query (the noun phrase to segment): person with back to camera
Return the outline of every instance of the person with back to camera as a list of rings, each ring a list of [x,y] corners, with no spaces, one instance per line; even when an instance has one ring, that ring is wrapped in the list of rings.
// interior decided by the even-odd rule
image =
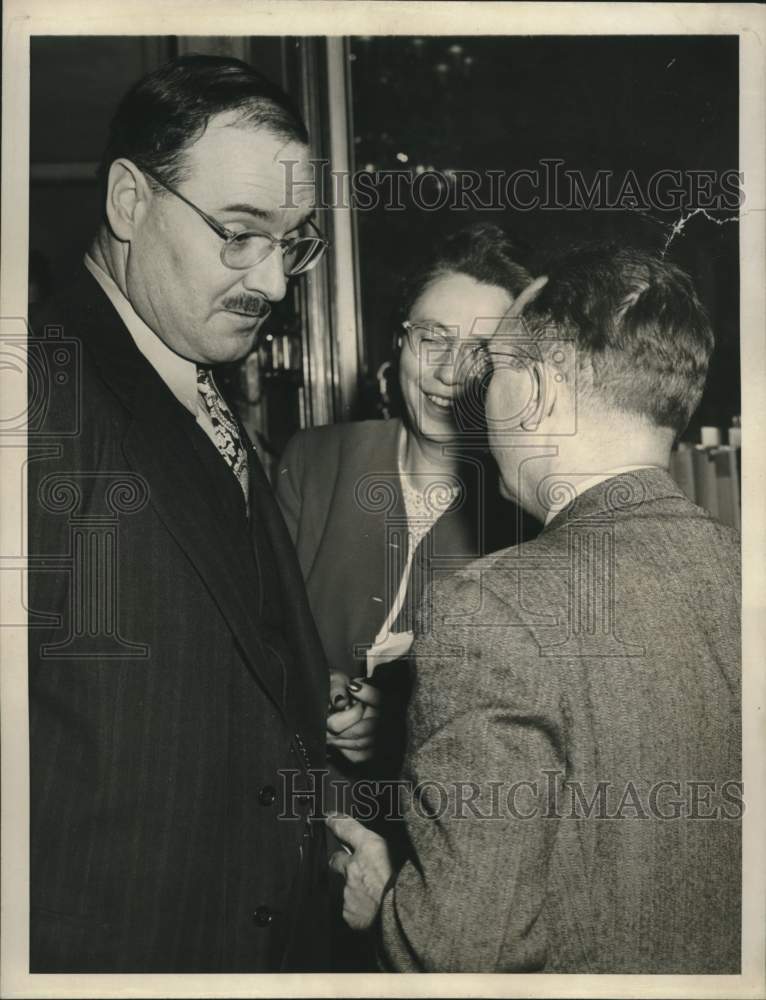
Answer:
[[[488,344],[487,426],[504,491],[545,522],[533,541],[487,556],[435,585],[425,597],[412,658],[414,690],[409,709],[404,777],[410,791],[404,812],[411,853],[401,867],[389,857],[385,840],[350,817],[330,817],[327,824],[352,852],[336,852],[331,863],[345,878],[344,917],[353,928],[376,927],[380,967],[397,971],[527,972],[653,974],[738,974],[741,966],[741,849],[740,538],[688,499],[667,472],[672,444],[700,402],[713,345],[712,329],[688,276],[664,258],[617,243],[573,248],[517,299],[525,324],[504,324]]]

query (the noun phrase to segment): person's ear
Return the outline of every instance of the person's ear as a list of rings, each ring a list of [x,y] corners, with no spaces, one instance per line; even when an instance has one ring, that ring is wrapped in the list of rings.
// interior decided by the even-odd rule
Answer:
[[[527,334],[523,318],[523,311],[530,302],[534,301],[548,282],[548,276],[542,276],[532,281],[513,301],[508,311],[498,324],[494,332],[495,336],[510,336]]]
[[[111,230],[118,240],[128,242],[132,239],[138,225],[145,214],[152,193],[142,172],[129,159],[121,158],[114,160],[109,169],[106,200],[106,214]]]
[[[521,428],[526,431],[538,431],[541,423],[553,414],[556,407],[558,394],[555,376],[544,361],[536,361],[530,367],[530,375],[532,382],[532,390],[529,402],[520,422]]]

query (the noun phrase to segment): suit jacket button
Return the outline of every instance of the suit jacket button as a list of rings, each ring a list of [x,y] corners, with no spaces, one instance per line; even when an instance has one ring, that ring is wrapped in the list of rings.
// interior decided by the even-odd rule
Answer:
[[[272,785],[267,785],[260,788],[258,795],[258,799],[261,805],[266,806],[272,805],[276,799],[277,795],[276,789]]]
[[[267,927],[273,920],[274,914],[267,906],[259,906],[254,912],[252,916],[255,924],[259,927]]]

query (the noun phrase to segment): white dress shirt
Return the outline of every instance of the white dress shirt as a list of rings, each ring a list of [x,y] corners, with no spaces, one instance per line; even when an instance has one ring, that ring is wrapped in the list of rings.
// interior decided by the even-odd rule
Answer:
[[[416,489],[408,483],[403,466],[403,459],[407,430],[402,424],[399,441],[398,458],[398,472],[402,488],[408,527],[408,545],[406,562],[395,599],[387,616],[366,656],[367,677],[371,677],[377,665],[393,661],[407,655],[414,641],[414,631],[393,632],[393,626],[404,604],[408,589],[415,553],[421,540],[451,505],[455,498],[455,491],[449,491],[429,499],[428,504],[423,503]]]
[[[206,406],[200,397],[197,382],[197,364],[182,357],[169,348],[159,336],[153,332],[137,314],[128,300],[114,281],[89,255],[85,254],[84,265],[104,291],[128,330],[138,349],[174,395],[180,404],[195,416],[197,423],[217,446],[213,424]]]

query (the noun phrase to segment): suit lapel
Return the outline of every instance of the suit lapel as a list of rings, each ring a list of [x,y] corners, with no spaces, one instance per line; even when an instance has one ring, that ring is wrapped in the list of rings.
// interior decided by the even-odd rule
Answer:
[[[345,575],[338,592],[353,595],[360,592],[365,594],[365,600],[351,600],[354,615],[352,645],[370,644],[382,627],[390,610],[406,564],[408,545],[408,529],[398,461],[398,453],[402,422],[397,419],[383,423],[376,431],[376,441],[372,450],[368,437],[359,440],[357,452],[339,455],[340,486],[335,495],[351,499],[344,504],[341,530],[347,538],[353,539],[353,558],[337,570]]]
[[[122,443],[127,462],[148,484],[151,504],[169,533],[173,536],[202,579],[243,652],[246,663],[278,707],[283,711],[284,680],[280,666],[265,652],[257,631],[253,609],[258,599],[259,580],[249,546],[243,546],[241,538],[247,538],[242,504],[239,518],[232,516],[232,489],[240,489],[211,442],[140,353],[110,303],[90,276],[80,293],[88,304],[86,326],[72,325],[72,330],[83,330],[85,344],[94,357],[104,379],[124,404],[132,417]]]
[[[252,445],[249,451],[251,530],[262,532],[273,553],[278,581],[262,580],[263,587],[278,585],[281,592],[286,636],[292,650],[291,673],[284,679],[286,704],[296,721],[297,730],[308,741],[312,761],[324,762],[325,749],[322,734],[316,722],[323,717],[328,698],[329,669],[309,605],[305,585],[294,546],[268,480]]]

